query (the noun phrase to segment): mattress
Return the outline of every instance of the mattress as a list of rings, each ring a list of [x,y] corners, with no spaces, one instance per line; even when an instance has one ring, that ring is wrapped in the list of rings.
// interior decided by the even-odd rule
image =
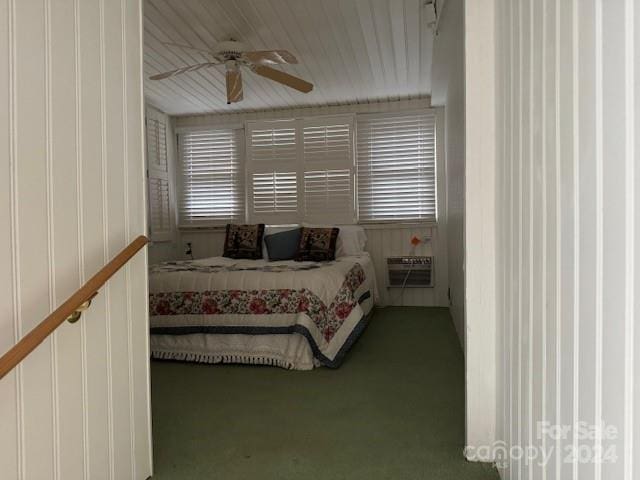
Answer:
[[[308,370],[318,366],[339,367],[349,349],[365,328],[377,294],[373,266],[368,253],[354,256],[342,257],[331,262],[307,262],[251,260],[238,260],[216,257],[192,261],[168,262],[150,267],[150,305],[151,351],[153,358],[193,361],[207,363],[238,363],[272,365],[292,369]]]

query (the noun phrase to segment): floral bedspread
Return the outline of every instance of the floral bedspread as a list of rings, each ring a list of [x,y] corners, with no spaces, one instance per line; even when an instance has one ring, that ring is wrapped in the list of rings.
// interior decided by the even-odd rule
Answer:
[[[290,272],[311,270],[320,268],[324,265],[319,263],[301,262],[297,265],[290,262],[267,264],[259,263],[252,265],[244,263],[204,264],[197,261],[172,261],[150,266],[150,274],[173,272],[189,272],[212,273],[237,272],[249,271],[260,272],[285,273]],[[336,262],[326,262],[325,267]]]
[[[346,342],[353,342],[353,336],[361,330],[360,322],[365,315],[360,303],[372,295],[363,264],[371,261],[368,257],[357,258],[347,257],[331,262],[276,262],[233,260],[218,257],[201,261],[173,262],[150,267],[150,303],[151,333],[164,335],[215,334],[301,334],[308,340],[316,358],[322,363],[332,366]]]

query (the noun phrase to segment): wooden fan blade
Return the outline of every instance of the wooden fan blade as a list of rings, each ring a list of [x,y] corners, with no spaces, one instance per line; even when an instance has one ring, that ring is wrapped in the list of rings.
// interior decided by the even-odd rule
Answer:
[[[285,50],[270,50],[268,51],[254,51],[244,52],[242,55],[243,58],[251,63],[258,64],[297,64],[298,62],[296,56]]]
[[[241,73],[239,69],[228,69],[226,73],[227,104],[229,104],[241,101],[243,98],[242,80]]]
[[[252,70],[259,75],[290,87],[304,93],[310,92],[313,88],[313,84],[299,78],[264,65],[253,65]]]
[[[217,63],[206,62],[208,63],[203,63],[184,67],[180,68],[170,71],[154,75],[148,78],[151,80],[160,80],[177,75],[188,72],[190,72],[216,65]]]

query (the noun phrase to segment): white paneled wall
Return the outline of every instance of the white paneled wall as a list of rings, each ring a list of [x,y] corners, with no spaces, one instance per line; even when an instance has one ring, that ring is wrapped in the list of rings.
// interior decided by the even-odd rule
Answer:
[[[218,256],[222,256],[224,248],[225,234],[225,229],[220,230],[205,230],[183,231],[179,232],[179,237],[180,253],[177,258],[182,259],[188,258],[184,254],[188,241],[192,246],[193,257],[197,259]],[[173,258],[163,258],[162,261],[170,260]]]
[[[511,459],[501,472],[508,479],[629,480],[640,478],[640,330],[637,326],[639,290],[640,135],[640,5],[634,0],[546,0],[537,2],[496,0],[497,117],[497,193],[498,387],[497,434],[508,446],[528,446],[551,455],[547,464]],[[577,422],[615,427],[616,438],[581,438]],[[538,436],[538,423],[542,421],[570,427],[565,437]],[[593,461],[601,450],[605,456],[602,462]]]
[[[495,259],[500,253],[495,250],[495,136],[492,131],[495,120],[495,112],[494,23],[494,0],[464,1],[465,21],[464,39],[465,65],[465,104],[464,213],[464,288],[465,302],[464,309],[466,380],[466,445],[472,447],[490,444],[495,440],[496,368]],[[467,458],[478,460],[472,452],[467,452]]]
[[[141,5],[139,0],[1,0],[0,7],[0,279],[0,352],[5,352],[131,240],[145,231],[145,213],[142,121]],[[145,479],[151,474],[146,256],[142,252],[103,289],[77,325],[64,324],[0,383],[0,476],[4,479]]]

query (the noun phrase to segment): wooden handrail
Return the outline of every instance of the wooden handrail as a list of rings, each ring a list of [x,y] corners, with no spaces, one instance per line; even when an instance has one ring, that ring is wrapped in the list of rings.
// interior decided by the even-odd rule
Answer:
[[[0,380],[14,368],[30,353],[40,344],[59,326],[66,320],[74,315],[84,306],[88,306],[88,302],[95,296],[100,288],[124,265],[141,249],[150,241],[146,236],[140,235],[117,255],[62,304],[26,335],[13,347],[0,358]]]

